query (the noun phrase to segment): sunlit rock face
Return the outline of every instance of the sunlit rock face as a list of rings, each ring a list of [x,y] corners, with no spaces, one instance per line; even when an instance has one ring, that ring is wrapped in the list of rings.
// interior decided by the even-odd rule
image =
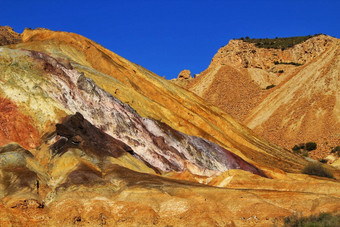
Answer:
[[[7,26],[0,26],[0,46],[5,45],[15,44],[18,43],[22,42],[21,34],[16,33],[11,27]]]

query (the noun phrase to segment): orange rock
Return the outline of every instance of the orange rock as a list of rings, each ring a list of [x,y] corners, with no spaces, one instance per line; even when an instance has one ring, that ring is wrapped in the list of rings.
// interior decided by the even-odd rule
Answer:
[[[191,75],[191,74],[190,70],[184,70],[180,72],[177,78],[178,79],[186,79],[187,80],[192,78]]]
[[[14,29],[8,26],[0,26],[0,46],[5,45],[14,44],[22,42],[21,35],[22,34],[19,34],[12,30]]]
[[[268,140],[273,142],[290,150],[296,144],[312,141],[318,143],[318,149],[310,153],[311,158],[320,159],[326,157],[332,148],[340,144],[340,117],[338,92],[335,85],[339,83],[339,64],[338,59],[340,55],[339,39],[324,35],[320,35],[311,38],[286,50],[276,49],[257,48],[254,43],[248,43],[241,40],[232,40],[217,52],[208,68],[199,77],[188,82],[185,87],[197,94],[212,104],[221,108]]]
[[[36,147],[40,142],[40,135],[37,129],[33,126],[34,124],[33,120],[30,117],[23,114],[19,111],[17,106],[8,99],[0,97],[0,146],[5,145],[10,142],[16,142],[23,146],[24,148],[29,149]]]

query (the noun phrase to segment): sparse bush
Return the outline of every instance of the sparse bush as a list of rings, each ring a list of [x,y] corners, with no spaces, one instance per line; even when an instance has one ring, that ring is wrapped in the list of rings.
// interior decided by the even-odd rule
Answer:
[[[305,149],[308,151],[316,150],[317,146],[318,145],[314,142],[307,142],[305,145]]]
[[[331,153],[336,153],[339,157],[340,155],[340,146],[338,146],[334,147],[331,151]]]
[[[320,159],[319,162],[323,163],[327,163],[328,162],[327,159]]]
[[[284,62],[274,61],[274,63],[275,65],[282,64],[288,65],[301,66],[302,64],[295,62]]]
[[[327,227],[340,226],[340,215],[338,214],[324,213],[320,213],[317,217],[313,215],[308,217],[300,217],[296,216],[296,215],[284,218],[284,226],[287,227],[315,227],[320,226]]]
[[[308,151],[304,150],[302,150],[302,154],[304,157],[308,157],[309,155]]]
[[[301,153],[300,146],[296,145],[294,145],[295,146],[291,149],[295,152],[293,153]]]
[[[273,84],[272,85],[268,85],[266,88],[266,90],[270,89],[276,86]]]
[[[305,143],[301,143],[298,145],[300,148],[301,149],[305,149]]]
[[[302,171],[303,174],[313,175],[317,176],[330,178],[334,178],[333,174],[328,170],[323,167],[321,163],[317,162],[309,162]]]
[[[309,35],[307,36],[301,36],[293,37],[281,38],[275,37],[275,39],[263,38],[262,39],[250,38],[247,36],[244,38],[239,38],[245,42],[252,43],[254,43],[256,47],[261,48],[267,48],[267,49],[271,48],[284,50],[285,49],[290,48],[309,39],[310,38],[314,37]],[[313,35],[315,36],[319,35],[317,34],[318,35]]]
[[[317,144],[314,142],[309,142],[307,143],[302,143],[298,145],[296,145],[292,148],[293,152],[297,154],[301,154],[306,157],[309,157],[308,152],[316,149],[317,148]]]

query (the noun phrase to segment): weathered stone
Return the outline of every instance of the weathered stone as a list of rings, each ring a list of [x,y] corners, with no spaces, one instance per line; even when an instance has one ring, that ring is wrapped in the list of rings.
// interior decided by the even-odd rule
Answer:
[[[192,78],[190,70],[184,70],[180,72],[177,78],[178,79],[183,79],[187,80]]]

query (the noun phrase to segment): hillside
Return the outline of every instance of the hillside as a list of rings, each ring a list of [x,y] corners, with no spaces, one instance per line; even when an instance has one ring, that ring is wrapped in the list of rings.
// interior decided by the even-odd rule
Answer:
[[[291,47],[283,49],[265,48],[260,48],[256,46],[258,40],[253,42],[247,42],[240,40],[231,40],[228,45],[221,48],[214,57],[208,69],[201,73],[199,77],[190,81],[186,87],[209,102],[221,108],[265,138],[290,150],[296,144],[312,141],[318,143],[318,149],[310,154],[313,158],[320,159],[326,157],[330,152],[332,148],[340,144],[339,129],[339,112],[338,108],[339,102],[339,40],[325,35],[317,35]]]
[[[173,225],[177,226],[190,225],[204,226],[211,225],[235,225],[239,226],[268,225],[282,222],[283,217],[302,212],[306,215],[323,211],[333,212],[340,209],[339,179],[340,173],[337,169],[324,166],[334,174],[334,179],[305,175],[300,172],[309,161],[261,138],[220,109],[209,104],[194,94],[121,57],[90,40],[74,33],[56,32],[46,29],[26,30],[21,34],[22,40],[19,44],[15,42],[0,47],[0,171],[0,225],[29,226],[35,225],[50,226],[63,226],[80,225],[85,226],[104,225],[129,226],[133,225],[158,226]]]

